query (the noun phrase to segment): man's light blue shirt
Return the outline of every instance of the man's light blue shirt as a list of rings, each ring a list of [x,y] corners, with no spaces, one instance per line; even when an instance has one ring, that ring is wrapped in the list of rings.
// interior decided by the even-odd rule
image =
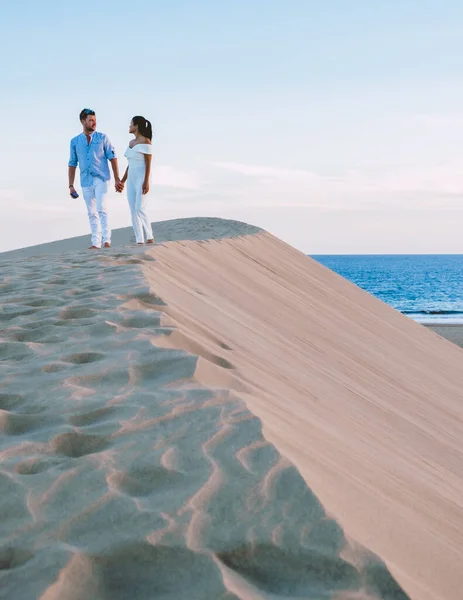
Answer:
[[[80,181],[82,187],[91,187],[93,184],[93,178],[95,177],[107,182],[110,178],[110,173],[108,161],[116,158],[115,150],[107,135],[96,131],[91,134],[91,141],[88,145],[86,134],[82,133],[71,139],[70,146],[70,159],[68,165],[74,167],[80,166]]]

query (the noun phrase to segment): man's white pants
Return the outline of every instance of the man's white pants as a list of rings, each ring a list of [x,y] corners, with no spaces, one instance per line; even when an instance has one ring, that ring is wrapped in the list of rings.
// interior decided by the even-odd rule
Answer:
[[[145,173],[145,167],[141,168],[130,166],[129,171],[127,185],[127,194],[132,220],[133,229],[137,243],[144,243],[144,238],[143,233],[145,233],[147,239],[153,239],[153,234],[151,224],[146,211],[147,200],[146,195],[142,195],[142,190]]]
[[[100,248],[102,243],[111,242],[111,231],[109,227],[109,223],[107,209],[107,202],[108,182],[102,180],[98,178],[94,177],[92,186],[88,187],[82,187],[83,196],[87,206],[87,211],[91,229],[92,239],[92,245]]]

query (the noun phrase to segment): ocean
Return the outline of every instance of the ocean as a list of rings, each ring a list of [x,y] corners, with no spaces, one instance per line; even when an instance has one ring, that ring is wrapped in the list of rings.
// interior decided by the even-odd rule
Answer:
[[[463,324],[463,255],[335,255],[311,256],[316,260],[409,317],[421,323],[448,324]]]

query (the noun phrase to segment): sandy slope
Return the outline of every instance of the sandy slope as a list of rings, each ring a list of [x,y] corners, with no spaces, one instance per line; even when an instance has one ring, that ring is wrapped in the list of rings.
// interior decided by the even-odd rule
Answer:
[[[173,331],[161,323],[165,316],[155,308],[161,301],[148,290],[141,267],[153,258],[130,250],[94,254],[85,252],[1,263],[0,414],[0,599],[15,600],[145,600],[158,599],[211,600],[301,598],[340,600],[407,599],[380,559],[346,539],[342,528],[327,512],[297,471],[262,434],[260,422],[230,386],[228,363],[218,357],[226,346],[219,337],[210,342],[211,352],[205,354],[202,337],[191,352],[166,348],[159,342]]]
[[[35,253],[49,255],[21,260],[18,254],[0,255],[0,515],[0,597],[15,600],[183,599],[269,599],[402,600],[408,597],[390,575],[382,558],[411,598],[460,598],[462,530],[462,351],[375,300],[266,233],[219,241],[222,236],[257,232],[239,224],[214,219],[170,222],[165,239],[212,237],[217,241],[170,242],[147,251],[134,249],[62,254],[69,242]]]
[[[178,242],[154,249],[155,262],[144,266],[154,292],[168,304],[163,310],[180,332],[171,335],[171,347],[183,347],[210,358],[214,352],[217,364],[224,360],[241,398],[262,421],[266,437],[295,464],[311,488],[351,536],[381,556],[413,599],[460,599],[463,582],[461,567],[463,556],[463,351],[398,313],[270,235],[262,234],[253,237],[204,243]],[[213,347],[216,338],[226,345],[219,351]],[[204,380],[207,384],[209,375],[205,369]]]

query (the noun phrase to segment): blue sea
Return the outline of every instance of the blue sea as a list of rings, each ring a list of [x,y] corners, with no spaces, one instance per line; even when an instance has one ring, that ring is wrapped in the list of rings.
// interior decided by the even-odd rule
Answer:
[[[451,324],[463,324],[463,255],[335,255],[313,256],[311,257],[411,318],[422,323]]]

